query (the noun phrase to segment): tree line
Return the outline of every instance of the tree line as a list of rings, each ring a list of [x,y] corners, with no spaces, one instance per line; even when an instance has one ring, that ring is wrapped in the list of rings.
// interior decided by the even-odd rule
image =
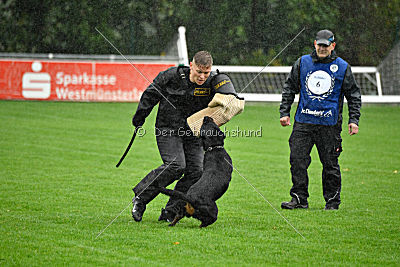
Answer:
[[[378,65],[399,39],[400,17],[400,0],[338,0],[334,1],[320,0],[221,0],[217,1],[205,0],[200,1],[188,0],[151,0],[143,1],[121,0],[74,0],[70,1],[52,0],[0,0],[0,52],[51,53],[86,54],[118,54],[94,28],[98,28],[125,55],[159,55],[165,53],[168,44],[175,35],[179,26],[185,26],[188,49],[190,58],[197,50],[208,50],[213,54],[215,63],[221,65],[265,65],[286,46],[304,27],[305,29],[271,65],[290,65],[301,55],[312,51],[315,35],[318,30],[328,28],[334,32],[337,42],[336,49],[339,55],[354,65]]]

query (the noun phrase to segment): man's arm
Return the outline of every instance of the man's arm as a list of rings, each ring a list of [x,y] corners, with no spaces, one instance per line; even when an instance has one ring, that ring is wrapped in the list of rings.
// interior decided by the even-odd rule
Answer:
[[[144,124],[145,120],[152,110],[155,105],[161,100],[162,96],[160,91],[165,84],[166,83],[165,72],[160,72],[157,76],[153,81],[153,83],[148,86],[145,90],[142,95],[136,111],[132,119],[132,124],[136,127],[142,126]]]
[[[300,81],[299,77],[300,71],[300,64],[301,58],[299,58],[292,67],[291,71],[288,76],[283,87],[282,94],[282,100],[280,104],[280,122],[282,126],[286,126],[290,125],[290,114],[291,106],[294,101],[295,95],[300,92]]]
[[[353,135],[358,133],[358,129],[359,119],[361,115],[360,113],[361,105],[361,90],[355,79],[351,69],[350,65],[348,65],[343,83],[343,92],[348,102],[349,118],[348,126],[349,134]]]

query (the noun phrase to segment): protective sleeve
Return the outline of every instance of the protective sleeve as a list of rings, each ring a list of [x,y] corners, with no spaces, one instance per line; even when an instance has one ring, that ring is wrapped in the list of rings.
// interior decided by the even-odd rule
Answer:
[[[361,100],[361,90],[355,79],[351,69],[350,65],[348,65],[343,83],[342,88],[344,95],[346,98],[348,103],[349,121],[348,123],[354,123],[358,125],[359,123],[359,119],[361,115],[360,111],[362,103]]]
[[[300,66],[301,58],[299,58],[294,64],[284,84],[282,92],[282,99],[280,105],[280,118],[287,116],[290,116],[291,105],[293,104],[295,98],[295,94],[298,94],[300,91]]]
[[[231,94],[226,94],[216,93],[212,100],[208,105],[208,107],[194,114],[187,119],[187,122],[192,131],[194,135],[199,136],[200,129],[202,125],[204,117],[207,116],[211,117],[218,126],[220,126],[224,124],[230,120],[236,115],[240,113],[244,110],[245,101],[235,95]]]

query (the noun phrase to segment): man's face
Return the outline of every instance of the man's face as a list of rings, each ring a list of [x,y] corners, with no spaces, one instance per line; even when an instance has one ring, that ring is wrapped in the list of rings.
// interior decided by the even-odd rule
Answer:
[[[205,67],[207,66],[197,65],[196,66],[195,62],[190,62],[190,81],[195,83],[198,85],[202,85],[207,79],[210,75],[211,71],[211,66]]]
[[[316,52],[319,58],[324,58],[330,55],[332,55],[331,54],[335,47],[336,43],[331,43],[331,45],[327,46],[322,44],[318,45],[315,40],[314,43],[314,44],[316,51]]]

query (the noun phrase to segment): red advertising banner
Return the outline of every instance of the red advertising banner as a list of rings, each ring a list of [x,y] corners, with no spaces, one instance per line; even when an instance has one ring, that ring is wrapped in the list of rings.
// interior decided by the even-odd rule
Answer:
[[[142,76],[131,64],[127,63],[90,61],[86,62],[78,61],[53,61],[31,60],[0,60],[0,99],[68,101],[94,101],[117,102],[138,102],[142,93],[159,72],[165,70],[175,64],[134,63],[134,66],[138,68],[147,79]]]

